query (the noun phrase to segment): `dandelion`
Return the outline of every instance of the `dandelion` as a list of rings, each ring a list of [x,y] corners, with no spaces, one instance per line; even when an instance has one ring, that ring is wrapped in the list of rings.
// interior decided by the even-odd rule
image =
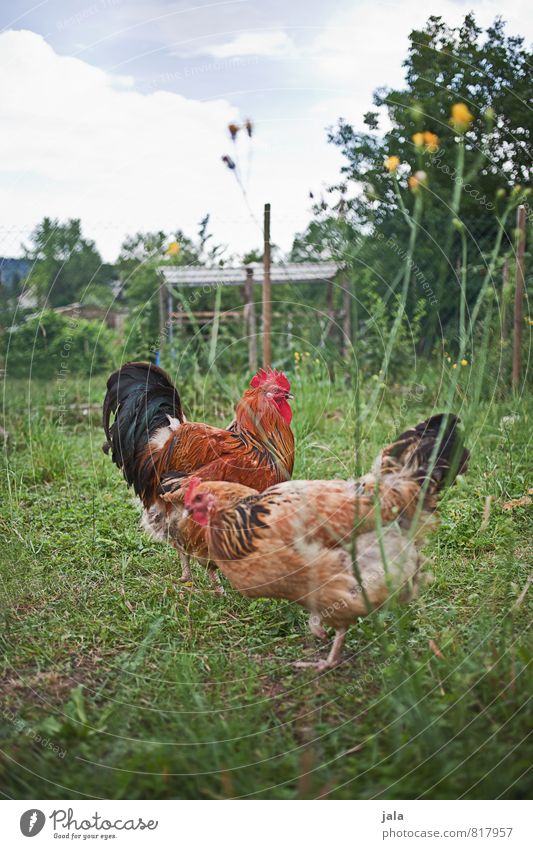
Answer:
[[[451,109],[451,117],[450,122],[456,131],[463,133],[467,130],[475,118],[465,103],[455,103]]]
[[[466,366],[468,365],[468,360],[464,358],[461,361],[461,366],[465,367]]]
[[[424,136],[425,134],[421,132],[416,133],[412,135],[412,140],[415,146],[415,147],[419,148],[423,146],[424,144]]]
[[[384,165],[387,170],[391,173],[395,173],[400,165],[400,158],[395,155],[391,155],[385,160]]]
[[[454,363],[452,367],[454,369],[458,368],[457,367],[457,363]]]
[[[233,123],[229,123],[228,126],[228,130],[230,134],[232,141],[235,141],[237,135],[240,129],[240,128],[237,124]]]
[[[425,171],[417,171],[414,175],[410,176],[408,180],[408,184],[411,191],[415,193],[419,190],[420,186],[424,186],[427,181],[427,175]]]
[[[434,133],[426,131],[422,134],[423,136],[423,143],[426,150],[430,153],[434,153],[438,150],[439,146],[439,137]]]
[[[180,246],[178,242],[176,241],[172,241],[168,246],[165,252],[166,255],[171,256],[176,256],[180,251]]]

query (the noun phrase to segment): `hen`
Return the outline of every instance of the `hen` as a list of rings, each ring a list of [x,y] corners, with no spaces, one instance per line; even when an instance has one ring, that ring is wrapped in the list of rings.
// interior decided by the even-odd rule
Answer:
[[[436,415],[402,434],[378,456],[372,472],[357,481],[292,481],[273,486],[265,492],[236,499],[223,488],[193,478],[185,495],[185,507],[193,521],[206,528],[209,554],[236,590],[247,596],[285,598],[309,609],[311,630],[318,636],[325,636],[322,625],[332,626],[337,631],[328,658],[316,664],[299,663],[326,668],[338,664],[348,624],[382,606],[393,593],[405,601],[415,596],[421,576],[422,559],[419,550],[430,525],[440,491],[467,467],[468,456],[457,429],[458,419],[450,415]],[[354,536],[356,557],[352,557]]]
[[[195,534],[183,541],[179,527],[184,488],[191,474],[209,481],[222,480],[250,486],[258,492],[291,477],[294,461],[294,440],[290,425],[292,413],[288,400],[291,396],[289,382],[283,374],[272,369],[258,371],[236,406],[235,419],[227,430],[201,423],[188,422],[183,414],[179,393],[163,369],[148,363],[130,362],[109,376],[103,407],[103,425],[107,440],[103,451],[111,453],[113,462],[121,469],[128,484],[133,486],[143,505],[143,527],[156,539],[169,541],[180,553],[183,568],[182,580],[191,580],[188,554],[205,555],[205,543],[201,535]],[[162,478],[171,475],[174,504],[167,504],[160,497]],[[210,578],[217,583],[216,567],[209,563]],[[198,538],[199,551],[192,542]]]

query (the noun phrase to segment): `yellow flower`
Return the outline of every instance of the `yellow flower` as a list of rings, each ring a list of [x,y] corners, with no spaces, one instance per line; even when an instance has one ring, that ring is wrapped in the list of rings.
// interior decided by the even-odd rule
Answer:
[[[427,131],[423,132],[423,141],[425,149],[430,153],[434,153],[438,150],[439,146],[439,137],[434,133]]]
[[[466,366],[468,365],[468,359],[467,361],[464,357],[461,361],[461,366],[465,367]]]
[[[385,168],[391,173],[395,173],[397,169],[400,164],[400,159],[397,155],[392,155],[387,158],[384,163]]]
[[[533,325],[533,319],[528,317],[528,319],[527,320],[529,325]]]
[[[454,363],[452,367],[454,369],[458,368],[457,367],[457,363]]]
[[[462,133],[466,131],[474,119],[473,115],[466,104],[462,103],[457,103],[452,106],[450,123],[457,131]]]
[[[424,136],[425,134],[421,132],[416,133],[412,135],[412,140],[415,146],[418,147],[422,147],[424,144]]]
[[[165,252],[165,254],[171,256],[175,256],[179,253],[180,249],[180,244],[176,241],[172,241],[168,246]]]
[[[408,182],[409,188],[415,193],[419,190],[420,186],[425,185],[427,179],[427,175],[425,171],[416,171],[415,174],[409,177]]]

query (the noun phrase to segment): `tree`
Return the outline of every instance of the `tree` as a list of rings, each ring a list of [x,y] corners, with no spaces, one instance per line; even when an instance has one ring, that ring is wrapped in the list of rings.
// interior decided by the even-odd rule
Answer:
[[[351,198],[345,205],[343,226],[352,228],[353,238],[369,235],[357,256],[362,268],[372,269],[375,291],[389,295],[403,261],[401,252],[389,246],[405,244],[408,226],[398,200],[397,187],[405,187],[407,175],[423,174],[426,181],[422,225],[424,236],[418,239],[415,257],[420,273],[434,287],[439,319],[445,323],[455,318],[457,307],[456,263],[460,252],[459,238],[450,225],[458,215],[472,238],[479,266],[485,264],[485,252],[493,242],[497,215],[510,192],[515,184],[527,182],[531,160],[528,152],[533,134],[532,112],[526,108],[529,97],[529,72],[531,57],[521,37],[507,36],[501,18],[484,32],[468,14],[460,27],[451,28],[439,17],[430,17],[424,29],[411,32],[406,67],[406,85],[398,89],[379,89],[373,97],[377,110],[363,116],[367,129],[360,133],[342,119],[329,133],[329,140],[340,148],[345,158],[341,179],[347,184]],[[338,211],[318,209],[316,221],[295,241],[295,252],[302,254],[302,241],[309,251],[318,243],[320,227],[324,233],[334,228]],[[383,166],[387,157],[398,157],[397,183]],[[425,327],[431,338],[435,329],[437,310],[428,308]],[[450,120],[452,108],[462,103],[464,126]],[[417,195],[404,192],[406,212],[412,215]],[[480,279],[470,274],[469,300],[475,298]],[[380,134],[381,113],[385,112],[390,129]],[[419,296],[415,288],[408,303],[412,312]],[[371,238],[378,233],[385,239]]]
[[[82,237],[80,219],[70,219],[62,225],[58,220],[45,217],[32,233],[30,246],[24,248],[25,256],[32,264],[32,270],[27,283],[37,297],[40,305],[61,306],[79,301],[89,292],[109,287],[112,271],[110,266],[105,266],[93,242]]]
[[[180,228],[170,233],[162,231],[139,233],[125,239],[117,262],[124,300],[131,309],[131,314],[128,329],[128,350],[131,355],[149,357],[166,341],[160,337],[159,294],[162,281],[160,272],[162,264],[183,266],[222,264],[223,245],[211,244],[212,236],[209,232],[209,214],[200,221],[196,240],[189,239]]]
[[[263,263],[263,253],[258,249],[251,249],[245,253],[242,257],[242,264],[246,266],[255,263]]]

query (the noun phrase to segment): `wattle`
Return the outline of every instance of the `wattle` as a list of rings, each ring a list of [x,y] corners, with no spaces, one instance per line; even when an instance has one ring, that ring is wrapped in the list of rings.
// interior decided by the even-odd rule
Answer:
[[[290,406],[288,402],[284,399],[276,402],[278,410],[280,414],[288,425],[290,425],[292,418],[292,411]]]

